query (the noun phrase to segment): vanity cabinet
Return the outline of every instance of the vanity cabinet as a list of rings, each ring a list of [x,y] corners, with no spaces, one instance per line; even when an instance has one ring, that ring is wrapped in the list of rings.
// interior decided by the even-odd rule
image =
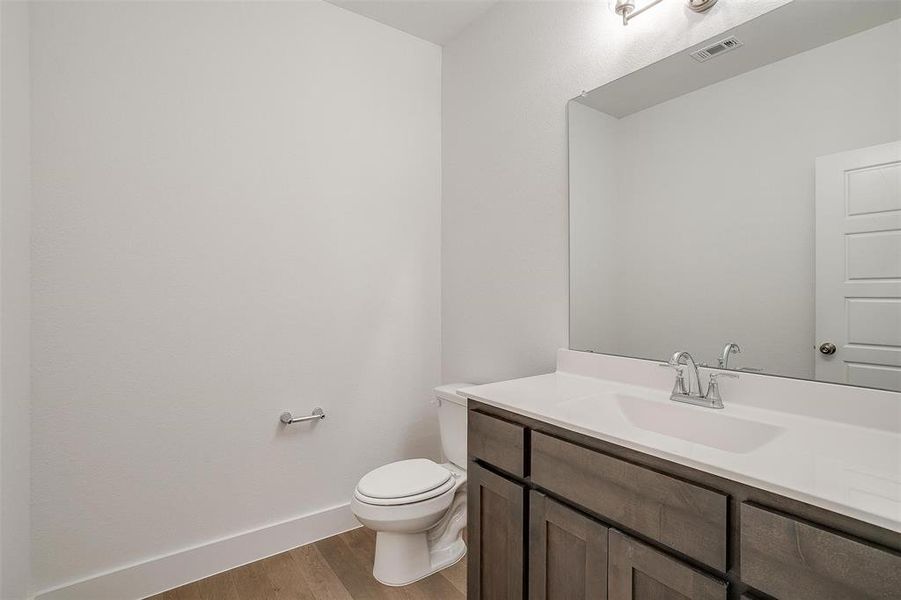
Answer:
[[[469,438],[468,597],[472,600],[752,600],[759,597],[780,600],[901,600],[901,537],[897,533],[826,510],[478,402],[469,401]]]

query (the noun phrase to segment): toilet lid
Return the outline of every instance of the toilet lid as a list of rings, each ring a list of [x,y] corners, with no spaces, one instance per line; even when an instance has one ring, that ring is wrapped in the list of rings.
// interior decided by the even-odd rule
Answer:
[[[450,480],[452,476],[449,470],[428,459],[411,459],[388,464],[371,471],[362,478],[357,487],[358,492],[367,497],[377,499],[392,499],[405,498],[426,493],[442,486]]]

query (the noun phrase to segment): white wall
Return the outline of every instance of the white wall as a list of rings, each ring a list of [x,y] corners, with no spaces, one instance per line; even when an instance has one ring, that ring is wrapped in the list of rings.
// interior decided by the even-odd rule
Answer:
[[[707,15],[692,14],[682,2],[664,2],[624,27],[604,1],[500,3],[444,49],[443,87],[442,320],[442,359],[444,380],[490,381],[554,370],[554,349],[567,345],[567,161],[566,100],[785,3],[781,0],[733,0],[718,3]]]
[[[440,380],[440,48],[325,3],[41,2],[32,7],[34,227],[34,411],[34,505],[35,587],[42,590],[347,502],[359,477],[373,467],[408,456],[438,456],[437,429],[430,391]],[[284,429],[277,421],[283,409],[305,412],[322,405],[326,421]]]
[[[30,368],[29,331],[30,293],[30,216],[29,21],[28,8],[25,3],[4,1],[0,3],[0,599],[15,600],[27,597],[29,589],[30,567]]]
[[[814,377],[815,159],[819,156],[888,142],[901,138],[901,21],[895,21],[726,80],[621,119],[605,131],[597,131],[597,120],[611,117],[582,106],[571,115],[573,164],[595,159],[594,169],[582,168],[582,174],[612,171],[615,182],[573,178],[571,210],[581,229],[573,235],[573,256],[594,250],[581,247],[597,240],[598,231],[609,235],[599,253],[620,257],[616,265],[592,264],[593,273],[573,262],[573,347],[663,360],[676,348],[687,348],[699,359],[713,365],[725,342],[738,342],[743,350],[733,364],[762,368],[768,372],[804,378]],[[593,307],[610,307],[609,294],[583,288],[606,283],[619,290],[612,309],[599,313]],[[611,233],[599,219],[597,203],[616,213],[616,226]],[[597,157],[613,144],[620,153]],[[589,136],[594,136],[596,147],[587,149]]]

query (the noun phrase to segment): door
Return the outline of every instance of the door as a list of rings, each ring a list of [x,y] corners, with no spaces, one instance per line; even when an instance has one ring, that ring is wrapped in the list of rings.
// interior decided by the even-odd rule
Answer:
[[[605,600],[607,596],[607,528],[576,511],[548,498],[543,494],[533,491],[530,496],[529,551],[529,600]]]
[[[525,566],[523,559],[525,522],[524,518],[525,488],[521,485],[489,471],[470,461],[468,472],[467,494],[468,498],[468,598],[475,600],[517,600],[523,598],[524,590]]]
[[[815,376],[819,380],[896,390],[901,391],[901,141],[817,158],[816,164],[816,313]]]
[[[608,584],[609,600],[727,600],[727,583],[702,573],[682,562],[615,530],[609,530]]]

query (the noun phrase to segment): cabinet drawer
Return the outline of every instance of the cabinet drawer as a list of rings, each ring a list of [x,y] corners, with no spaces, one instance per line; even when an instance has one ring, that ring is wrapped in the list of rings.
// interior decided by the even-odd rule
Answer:
[[[525,429],[520,425],[499,419],[471,409],[468,415],[468,451],[471,456],[517,476],[525,476]]]
[[[614,523],[644,535],[722,572],[726,572],[727,524],[727,496],[570,443],[538,432],[532,432],[531,475],[534,483],[610,520]]]
[[[742,581],[771,596],[796,600],[898,599],[901,588],[901,556],[890,551],[874,547],[781,514],[745,503],[741,507],[740,567]]]

